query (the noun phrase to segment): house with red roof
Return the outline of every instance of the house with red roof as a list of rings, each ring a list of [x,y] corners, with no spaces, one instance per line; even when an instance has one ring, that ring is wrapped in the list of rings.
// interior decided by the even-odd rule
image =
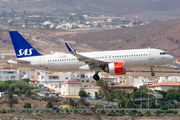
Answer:
[[[179,86],[180,88],[180,83],[179,82],[169,81],[165,81],[167,82],[162,82],[148,86],[151,90],[156,90],[167,91],[169,89],[178,89]]]

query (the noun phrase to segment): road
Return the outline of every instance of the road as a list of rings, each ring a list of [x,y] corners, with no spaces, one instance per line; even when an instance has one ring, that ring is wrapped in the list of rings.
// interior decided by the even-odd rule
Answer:
[[[122,109],[126,111],[125,112],[132,110],[142,111],[143,112],[150,111],[152,113],[157,110],[161,110],[159,109]],[[24,109],[25,110],[30,110],[34,111],[41,110],[39,111],[50,110],[51,111],[53,109],[49,108],[50,109],[44,108],[38,109],[32,108],[28,108],[30,109]],[[78,109],[74,108],[77,110],[82,112],[82,111],[86,110],[86,112],[90,112],[92,111],[88,109],[90,108],[80,108]],[[110,112],[112,110],[116,111],[117,110],[123,110],[121,109],[103,109],[107,112]],[[22,109],[18,108],[11,108],[14,109],[17,113],[17,111],[21,111]],[[176,111],[180,112],[180,109],[168,109],[171,110],[178,110]],[[100,111],[104,108],[100,109],[102,108],[98,108],[97,107],[96,112],[97,110]],[[64,113],[66,111],[64,110],[66,109],[62,109],[59,111],[62,112],[62,110],[63,110]],[[6,110],[10,110],[10,108],[5,108]],[[73,113],[74,109],[68,109],[71,110],[72,110]],[[0,110],[2,110],[1,108]],[[70,112],[72,111],[68,111]]]

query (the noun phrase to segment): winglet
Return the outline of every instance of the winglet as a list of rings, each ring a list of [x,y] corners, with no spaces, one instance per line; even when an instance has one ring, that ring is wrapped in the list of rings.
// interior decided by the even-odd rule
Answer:
[[[66,42],[65,44],[67,47],[70,53],[75,53],[75,52]]]

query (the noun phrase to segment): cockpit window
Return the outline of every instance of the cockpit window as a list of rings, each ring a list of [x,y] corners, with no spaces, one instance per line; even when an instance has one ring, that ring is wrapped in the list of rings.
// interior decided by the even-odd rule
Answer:
[[[164,55],[168,53],[165,52],[160,52],[160,55]]]

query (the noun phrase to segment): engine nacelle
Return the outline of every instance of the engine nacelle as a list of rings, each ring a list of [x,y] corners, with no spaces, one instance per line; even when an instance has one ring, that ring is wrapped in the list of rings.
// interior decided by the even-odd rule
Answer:
[[[114,63],[110,63],[105,67],[104,71],[113,75],[122,75],[126,74],[126,71],[124,62],[116,62]]]

